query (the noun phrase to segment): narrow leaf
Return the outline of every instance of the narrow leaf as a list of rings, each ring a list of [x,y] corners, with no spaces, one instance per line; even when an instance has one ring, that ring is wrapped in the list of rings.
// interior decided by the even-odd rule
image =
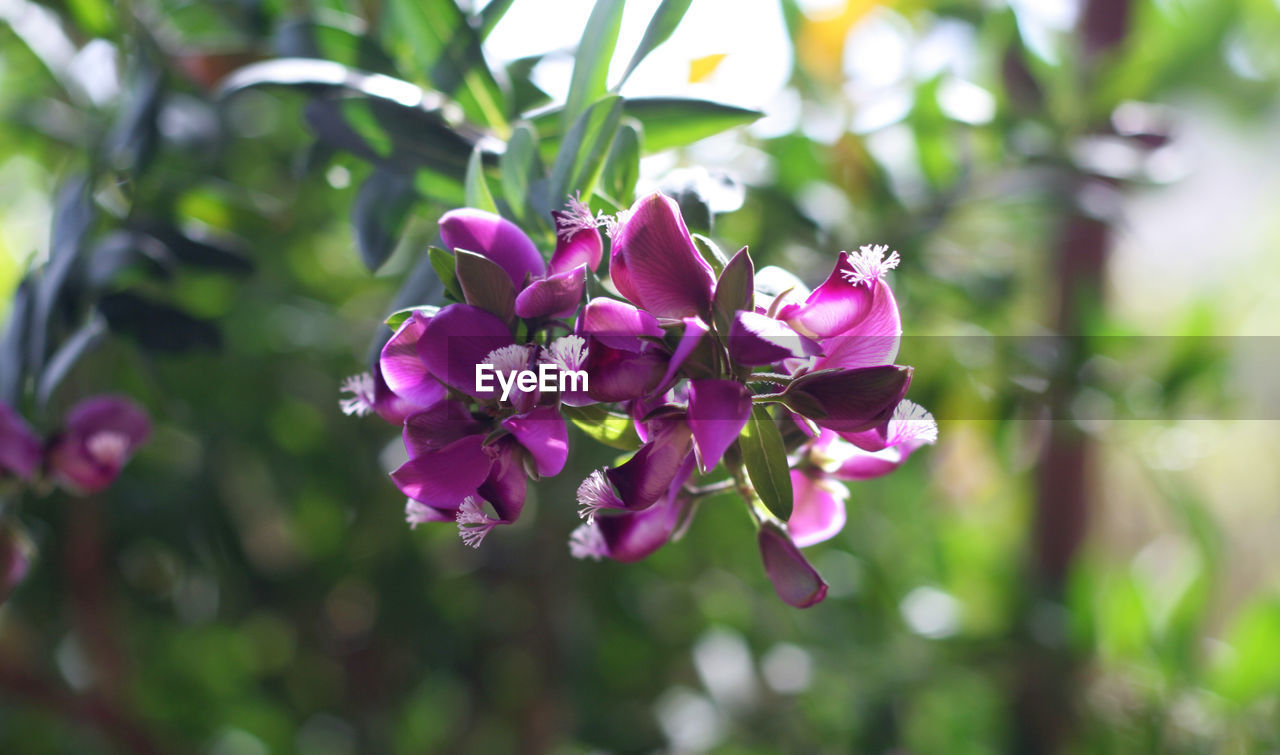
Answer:
[[[52,355],[41,377],[37,393],[37,404],[43,407],[80,359],[101,344],[107,333],[107,323],[101,315],[95,312],[86,323],[75,331]]]
[[[352,222],[362,260],[371,271],[379,269],[391,254],[399,240],[406,218],[415,198],[411,177],[379,168],[361,186],[352,209]]]
[[[480,12],[480,21],[477,32],[481,40],[486,39],[512,5],[515,0],[491,0]]]
[[[572,421],[577,427],[594,440],[619,450],[632,451],[638,449],[642,444],[631,419],[624,415],[607,411],[599,404],[582,407],[561,406],[561,413]]]
[[[589,198],[619,125],[623,107],[622,98],[611,95],[597,101],[581,114],[566,136],[552,169],[550,202],[557,205],[579,191],[584,202]]]
[[[615,49],[624,7],[624,0],[597,0],[587,22],[576,53],[574,67],[565,107],[562,116],[562,122],[567,130],[584,109],[606,92],[608,71]]]
[[[635,188],[639,175],[639,166],[641,150],[641,137],[638,124],[630,124],[624,123],[618,131],[602,173],[601,181],[604,192],[622,206],[629,207],[634,201]]]
[[[618,90],[647,55],[670,38],[691,5],[692,0],[663,0],[650,21],[638,47],[622,76],[613,89]]]
[[[789,519],[793,505],[793,493],[784,442],[776,424],[764,406],[756,405],[752,410],[752,416],[743,430],[737,442],[748,474],[755,489],[761,500],[773,515],[784,522]]]
[[[720,275],[727,263],[728,259],[713,240],[701,234],[692,233],[692,238],[699,253],[712,268],[716,275]]]
[[[503,194],[517,221],[524,221],[530,213],[532,205],[530,200],[531,184],[534,177],[543,174],[536,147],[536,137],[527,125],[519,125],[515,129],[500,162],[501,178]]]
[[[718,279],[714,293],[713,306],[714,320],[718,332],[723,335],[728,334],[736,312],[743,310],[753,311],[754,295],[754,266],[745,246],[725,266]]]
[[[483,157],[480,149],[476,148],[472,153],[469,161],[465,179],[466,206],[494,213],[498,211],[484,175]]]
[[[447,295],[458,302],[464,301],[464,296],[458,281],[456,271],[456,259],[454,255],[440,248],[432,246],[428,251],[430,263],[442,284]]]
[[[393,330],[397,329],[416,312],[420,312],[429,317],[433,316],[441,309],[437,306],[431,305],[420,305],[400,309],[393,312],[385,319],[385,324]]]
[[[760,112],[705,100],[677,98],[635,98],[626,100],[624,114],[640,122],[644,133],[643,154],[648,155],[689,144],[735,127],[751,123],[762,116]],[[554,109],[539,114],[531,119],[542,139],[541,145],[553,154],[563,133],[561,110]]]

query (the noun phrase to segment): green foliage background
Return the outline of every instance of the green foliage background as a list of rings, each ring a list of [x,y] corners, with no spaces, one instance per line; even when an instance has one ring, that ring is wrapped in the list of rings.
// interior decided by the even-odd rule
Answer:
[[[321,3],[9,0],[0,36],[0,311],[15,317],[19,279],[47,279],[59,234],[89,213],[70,253],[85,271],[98,259],[106,277],[72,277],[46,327],[56,345],[102,315],[112,331],[47,390],[29,366],[19,407],[45,430],[78,398],[105,390],[133,395],[156,416],[157,435],[109,492],[91,500],[52,495],[8,503],[38,548],[31,575],[0,609],[0,752],[626,752],[712,749],[731,752],[1271,752],[1280,746],[1280,563],[1256,533],[1275,530],[1276,479],[1264,469],[1280,439],[1273,422],[1229,422],[1243,357],[1227,336],[1273,330],[1274,307],[1248,310],[1263,328],[1237,328],[1240,306],[1207,287],[1155,324],[1132,301],[1168,292],[1118,289],[1107,269],[1133,201],[1172,190],[1151,166],[1186,113],[1210,112],[1245,131],[1275,129],[1279,10],[1270,0],[1089,2],[1049,56],[1028,50],[1023,7],[964,2],[836,3],[835,15],[780,2],[797,60],[790,85],[803,107],[853,112],[840,59],[819,43],[880,17],[922,36],[946,23],[970,29],[979,85],[995,96],[992,117],[965,123],[946,107],[942,75],[916,76],[896,128],[909,136],[912,182],[872,146],[878,129],[818,139],[799,123],[781,136],[733,132],[774,170],[747,186],[741,207],[711,218],[694,188],[679,194],[688,214],[727,250],[749,245],[758,265],[781,264],[818,283],[839,249],[883,241],[904,255],[893,280],[909,337],[900,360],[917,367],[911,395],[941,419],[941,441],[892,476],[855,485],[843,534],[808,551],[833,588],[827,602],[801,613],[777,601],[761,569],[750,523],[728,496],[706,500],[686,536],[639,565],[573,562],[567,551],[576,482],[615,453],[575,434],[570,470],[535,487],[525,517],[471,552],[447,525],[410,531],[379,459],[395,430],[340,415],[337,382],[360,369],[389,311],[440,296],[427,257],[439,214],[460,204],[493,205],[550,244],[546,213],[577,189],[607,212],[631,202],[641,154],[668,153],[676,167],[698,163],[697,140],[753,121],[756,114],[716,104],[615,98],[607,75],[624,3],[601,0],[585,23],[564,108],[531,83],[532,58],[492,71],[478,50],[511,1],[456,5],[450,0]],[[51,46],[49,24],[75,51],[105,39],[119,52],[120,92],[97,102]],[[1144,448],[1199,435],[1198,463],[1159,464]],[[1022,335],[1076,335],[1085,351],[1046,361]],[[656,50],[690,3],[664,1],[644,45]],[[409,107],[386,100],[387,82],[426,97]],[[1081,543],[1053,512],[1080,512],[1088,534]],[[1154,103],[1137,125],[1116,115],[1124,104]],[[117,232],[133,232],[118,259],[101,250]],[[154,309],[129,319],[118,308],[141,299]],[[1254,253],[1263,280],[1276,266]],[[1111,343],[1108,361],[1087,357]]]

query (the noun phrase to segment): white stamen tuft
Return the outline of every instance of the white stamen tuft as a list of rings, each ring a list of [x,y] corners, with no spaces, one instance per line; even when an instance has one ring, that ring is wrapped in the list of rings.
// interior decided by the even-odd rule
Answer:
[[[546,346],[540,356],[540,361],[558,366],[563,371],[580,371],[587,355],[586,340],[579,336],[570,334],[556,339]]]
[[[858,252],[849,254],[848,261],[849,265],[852,269],[843,271],[844,278],[850,283],[856,285],[864,283],[871,284],[883,277],[888,271],[896,268],[901,261],[897,251],[892,251],[886,259],[885,253],[890,248],[886,245],[863,245]]]
[[[486,356],[484,361],[492,366],[496,372],[507,373],[522,371],[529,368],[530,347],[528,345],[512,344],[492,351]]]
[[[572,557],[579,559],[590,559],[598,561],[607,554],[607,545],[597,524],[593,521],[588,521],[581,525],[572,532],[569,541],[569,548]]]
[[[580,196],[576,196],[568,199],[566,206],[568,210],[557,212],[555,221],[559,238],[566,241],[579,232],[606,226],[613,220],[601,210],[594,217],[587,204],[581,201]]]
[[[486,536],[499,522],[485,514],[481,505],[474,496],[468,496],[460,506],[456,518],[460,536],[464,544],[473,548],[478,548]]]
[[[896,407],[892,418],[890,431],[893,436],[900,438],[900,442],[913,441],[920,444],[932,444],[936,442],[938,437],[938,427],[934,416],[917,403],[904,399]]]
[[[605,230],[607,236],[611,239],[615,239],[622,228],[630,218],[631,214],[631,210],[621,210],[614,216],[603,216]]]
[[[101,431],[90,436],[86,441],[86,448],[90,456],[97,462],[104,465],[119,465],[128,453],[130,444],[128,436],[118,432],[110,431]]]
[[[432,515],[432,511],[429,507],[422,503],[413,499],[407,499],[405,510],[405,514],[406,522],[410,525],[411,529],[415,529],[420,524],[436,520]]]
[[[340,392],[352,394],[346,398],[340,399],[340,407],[345,415],[365,416],[373,411],[375,396],[375,385],[372,375],[367,372],[348,377],[341,386]]]
[[[623,508],[622,503],[617,497],[603,469],[599,469],[592,472],[581,484],[577,492],[578,512],[579,516],[591,522],[598,511],[605,508]]]

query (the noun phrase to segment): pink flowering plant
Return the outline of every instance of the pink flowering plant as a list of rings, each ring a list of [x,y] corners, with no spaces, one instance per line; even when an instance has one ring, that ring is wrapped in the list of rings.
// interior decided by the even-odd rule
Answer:
[[[592,471],[578,486],[576,506],[583,523],[567,535],[569,552],[580,559],[640,561],[688,528],[701,498],[735,490],[757,528],[760,558],[780,598],[798,608],[822,601],[828,587],[800,550],[835,536],[845,524],[846,483],[891,473],[921,446],[935,442],[938,428],[930,413],[906,398],[913,370],[895,363],[902,328],[897,303],[884,275],[899,264],[898,254],[878,245],[839,254],[828,278],[811,292],[794,275],[773,266],[757,270],[746,247],[727,259],[710,240],[690,233],[676,200],[657,192],[608,215],[575,198],[553,215],[556,234],[548,261],[521,227],[493,212],[469,208],[450,211],[439,220],[443,248],[431,250],[450,302],[401,310],[387,321],[394,329],[371,372],[348,379],[342,409],[351,414],[373,413],[401,427],[407,460],[389,475],[405,497],[409,524],[450,523],[472,548],[521,516],[529,482],[562,473],[570,454],[570,423],[591,439],[628,453],[619,463]]]

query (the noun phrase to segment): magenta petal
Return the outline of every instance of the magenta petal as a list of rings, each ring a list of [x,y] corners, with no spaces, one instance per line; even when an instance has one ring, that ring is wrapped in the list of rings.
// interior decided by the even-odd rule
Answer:
[[[842,432],[857,432],[879,427],[886,428],[895,408],[906,394],[912,374],[910,367],[880,366],[856,369],[829,370],[801,375],[793,380],[784,391],[784,401],[792,409],[814,420],[818,425]]]
[[[79,403],[68,413],[64,430],[55,440],[48,453],[48,465],[55,478],[74,490],[90,493],[105,489],[117,476],[137,448],[151,435],[151,424],[147,412],[126,397],[100,396]]]
[[[738,437],[750,416],[752,404],[751,393],[745,385],[737,381],[709,379],[690,381],[688,405],[688,424],[691,430],[700,468],[704,473],[716,467],[726,450]]]
[[[519,444],[510,438],[504,438],[488,449],[493,461],[489,474],[478,490],[481,496],[491,504],[501,520],[508,523],[515,521],[521,513],[526,499],[528,478],[523,466]]]
[[[642,336],[660,338],[665,334],[655,317],[629,303],[607,298],[600,297],[590,300],[584,309],[581,326],[582,332],[592,335],[595,339],[612,348],[637,352],[643,349]]]
[[[435,404],[406,418],[403,424],[402,437],[406,449],[411,456],[417,456],[427,452],[441,449],[466,436],[483,434],[485,427],[472,417],[464,403],[451,400],[441,400]]]
[[[714,280],[711,268],[698,252],[680,214],[678,204],[672,199],[658,193],[637,200],[614,240],[614,258],[622,260],[621,277],[614,276],[615,286],[630,300],[659,318],[676,318],[705,314],[710,310]]]
[[[526,277],[543,278],[546,273],[546,265],[534,244],[515,224],[492,213],[470,208],[449,211],[439,220],[444,245],[453,250],[461,249],[479,254],[498,264],[505,270],[518,291],[524,286]]]
[[[842,251],[833,270],[825,282],[812,292],[801,306],[788,309],[788,321],[797,331],[817,337],[824,338],[844,333],[870,309],[874,296],[872,288],[865,285],[856,285],[846,280],[843,274],[847,267],[848,254]]]
[[[418,350],[418,343],[431,319],[419,312],[414,312],[396,331],[383,347],[379,362],[382,377],[392,392],[420,407],[426,407],[445,397],[446,392],[442,384],[431,375]]]
[[[41,442],[29,425],[12,409],[6,403],[0,402],[0,478],[11,475],[24,479],[30,479],[40,462],[43,450]]]
[[[442,522],[455,522],[457,514],[456,507],[452,509],[439,509],[408,498],[405,510],[406,520],[414,529],[418,524]]]
[[[633,511],[648,508],[668,492],[669,487],[689,455],[692,440],[690,432],[685,424],[674,422],[668,424],[621,466],[607,470],[606,475],[617,491],[626,508]]]
[[[560,473],[563,469],[568,457],[568,436],[566,424],[555,407],[548,406],[535,409],[525,414],[506,419],[501,423],[533,457],[538,474],[545,477],[553,476]]]
[[[878,280],[873,286],[861,285],[854,286],[860,291],[872,293],[870,307],[847,329],[822,341],[824,355],[815,360],[814,369],[843,368],[853,368],[892,364],[897,357],[902,330],[898,307],[892,291],[884,281]]]
[[[489,474],[491,459],[482,447],[483,436],[477,434],[460,439],[440,449],[426,452],[411,459],[391,473],[392,480],[405,495],[426,505],[441,508],[457,508],[467,496],[475,494],[479,486]]]
[[[444,308],[431,319],[418,342],[418,353],[431,374],[448,384],[473,396],[478,396],[475,386],[475,366],[484,361],[490,352],[513,343],[511,333],[501,319],[486,310],[464,304],[453,304]],[[496,391],[488,391],[483,397],[490,398],[498,395]]]
[[[601,235],[596,228],[584,228],[567,237],[557,236],[557,244],[550,263],[551,274],[567,271],[583,265],[594,271],[599,265],[602,259],[603,247]]]
[[[817,604],[826,597],[828,586],[817,572],[808,562],[785,532],[771,523],[765,523],[758,532],[758,543],[765,570],[779,597],[787,604],[800,609]]]
[[[586,266],[580,266],[561,273],[554,274],[544,279],[533,280],[517,297],[515,303],[515,311],[518,316],[528,319],[548,317],[561,318],[572,316],[580,304],[585,286]]]
[[[843,485],[827,479],[818,471],[812,476],[799,470],[792,470],[790,474],[792,482],[794,503],[792,513],[787,523],[787,528],[796,546],[803,548],[829,539],[841,531],[846,521],[845,501],[849,490]]]
[[[738,311],[730,328],[729,345],[730,354],[740,364],[752,366],[774,364],[788,358],[817,355],[822,350],[818,343],[798,333],[785,323],[760,313],[745,311]]]
[[[597,341],[591,344],[585,368],[588,376],[588,396],[596,401],[603,402],[625,401],[645,396],[657,388],[667,365],[666,358],[654,352],[636,353],[610,348]]]
[[[680,340],[667,365],[666,370],[659,385],[665,388],[676,378],[678,370],[695,350],[709,331],[709,327],[699,317],[687,317],[682,319],[685,327]]]

